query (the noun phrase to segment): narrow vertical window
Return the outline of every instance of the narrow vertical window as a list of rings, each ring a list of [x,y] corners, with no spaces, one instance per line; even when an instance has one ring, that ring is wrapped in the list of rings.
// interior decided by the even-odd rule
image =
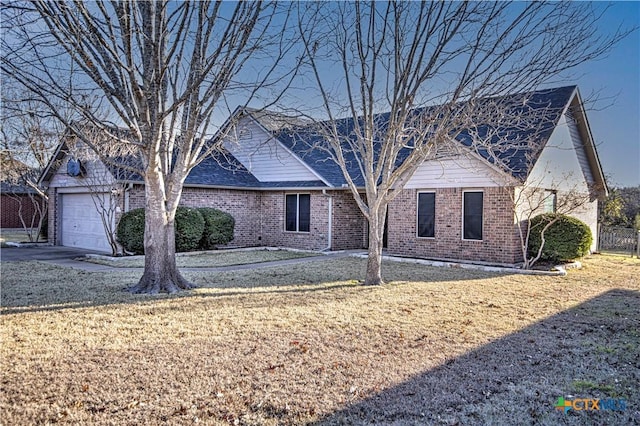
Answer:
[[[547,213],[555,213],[556,211],[556,205],[557,195],[555,191],[544,191],[544,212]]]
[[[285,227],[286,231],[297,231],[297,194],[286,194],[286,200]]]
[[[285,230],[295,232],[310,232],[310,194],[287,194],[285,198]]]
[[[417,231],[417,236],[422,237],[431,238],[435,237],[435,193],[418,193]]]
[[[463,239],[468,240],[483,240],[483,192],[463,192]]]

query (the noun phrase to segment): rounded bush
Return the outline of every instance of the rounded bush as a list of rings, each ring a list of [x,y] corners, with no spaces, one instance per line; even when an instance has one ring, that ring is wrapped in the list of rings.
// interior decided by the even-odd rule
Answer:
[[[195,209],[184,207],[178,207],[175,218],[176,235],[175,240],[176,248],[176,252],[182,252],[196,250],[202,237],[204,229],[204,220],[200,212]],[[123,214],[117,226],[116,235],[117,240],[123,247],[128,252],[136,254],[144,254],[144,243],[145,211],[142,207],[130,211]]]
[[[552,261],[566,261],[576,259],[589,254],[590,248],[593,240],[591,229],[583,222],[575,218],[569,216],[549,213],[537,216],[532,219],[530,225],[530,232],[528,252],[530,257],[535,257],[537,254],[542,241],[541,234],[544,228],[551,222],[553,222],[544,232],[545,243],[542,252],[541,259]]]
[[[203,216],[197,209],[185,207],[178,207],[176,213],[175,218],[176,236],[175,238],[176,252],[183,252],[198,250],[199,243],[202,238],[205,226],[205,222]]]
[[[118,243],[122,245],[125,251],[137,254],[144,254],[144,238],[145,216],[145,211],[143,208],[139,208],[128,211],[122,215],[118,223],[116,231],[116,238]]]
[[[200,244],[200,248],[207,250],[215,249],[219,245],[228,244],[234,237],[235,220],[229,213],[223,212],[217,209],[204,207],[206,208],[199,208],[198,210],[203,216],[205,224],[204,231]]]

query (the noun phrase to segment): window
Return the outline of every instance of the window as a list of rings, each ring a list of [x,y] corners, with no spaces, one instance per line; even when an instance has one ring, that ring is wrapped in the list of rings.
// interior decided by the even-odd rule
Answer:
[[[310,232],[310,194],[286,194],[285,219],[285,227],[286,231],[299,232]]]
[[[418,193],[417,231],[417,237],[435,238],[435,193]]]
[[[483,192],[470,192],[463,192],[463,239],[468,240],[483,240]]]
[[[548,190],[544,192],[544,212],[547,213],[555,213],[556,211],[556,203],[557,195],[555,191],[548,191]]]
[[[248,127],[243,127],[238,130],[238,139],[242,140],[251,139],[252,135],[251,129],[247,128]]]

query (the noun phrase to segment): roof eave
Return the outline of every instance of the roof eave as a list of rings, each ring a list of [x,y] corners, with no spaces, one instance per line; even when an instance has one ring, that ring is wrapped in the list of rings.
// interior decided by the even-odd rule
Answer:
[[[591,171],[594,178],[594,188],[598,193],[598,199],[603,200],[609,195],[609,190],[599,158],[588,120],[579,91],[576,87],[571,103],[571,107],[579,113],[574,114],[577,127],[584,144],[585,150]]]

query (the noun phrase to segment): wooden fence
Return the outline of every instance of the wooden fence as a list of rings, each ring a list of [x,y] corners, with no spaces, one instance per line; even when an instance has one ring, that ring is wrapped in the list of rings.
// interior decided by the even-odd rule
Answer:
[[[599,226],[598,252],[609,252],[626,253],[633,256],[634,254],[640,258],[640,232],[630,228]]]

